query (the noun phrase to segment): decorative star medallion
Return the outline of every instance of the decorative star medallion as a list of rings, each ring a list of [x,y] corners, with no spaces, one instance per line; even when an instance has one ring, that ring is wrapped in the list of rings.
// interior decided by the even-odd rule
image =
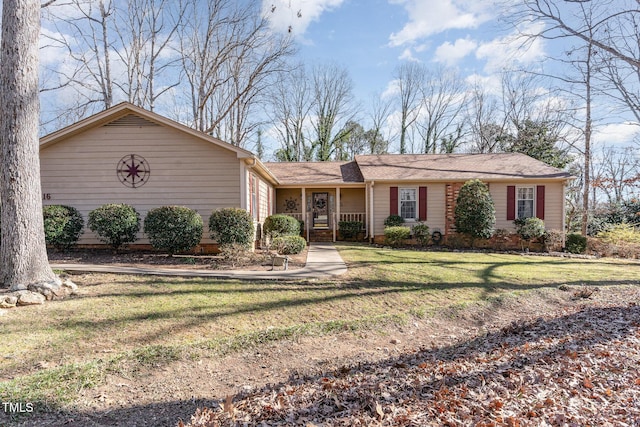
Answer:
[[[137,188],[145,184],[148,180],[150,173],[150,169],[147,161],[143,157],[133,154],[125,156],[118,162],[117,171],[118,178],[123,185],[133,188]]]

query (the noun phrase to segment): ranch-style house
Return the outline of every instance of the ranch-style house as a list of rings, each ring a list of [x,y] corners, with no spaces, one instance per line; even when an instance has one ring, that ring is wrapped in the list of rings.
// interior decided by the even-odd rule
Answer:
[[[413,154],[359,155],[352,161],[274,163],[261,161],[252,153],[157,114],[127,103],[122,103],[41,138],[40,148],[43,203],[76,207],[86,219],[90,211],[106,203],[126,203],[134,206],[143,218],[150,209],[166,205],[182,205],[196,210],[202,215],[206,227],[212,210],[236,206],[250,212],[258,225],[270,214],[279,213],[290,215],[304,222],[304,235],[309,241],[336,240],[338,221],[359,221],[363,224],[362,237],[372,241],[382,241],[385,218],[392,214],[403,216],[407,225],[423,222],[446,238],[454,233],[454,210],[458,189],[468,179],[479,179],[488,184],[496,209],[496,228],[513,232],[515,218],[536,216],[544,220],[547,230],[565,230],[565,189],[571,175],[520,153],[475,154]],[[81,245],[100,244],[95,236],[87,229],[79,241]],[[216,248],[206,229],[199,250],[208,251]],[[139,243],[144,245],[149,243],[141,232]]]

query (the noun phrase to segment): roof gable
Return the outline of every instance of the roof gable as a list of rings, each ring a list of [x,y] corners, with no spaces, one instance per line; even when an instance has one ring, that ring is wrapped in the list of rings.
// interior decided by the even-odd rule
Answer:
[[[65,140],[70,137],[101,126],[151,126],[156,125],[169,127],[188,134],[197,138],[221,147],[236,153],[238,158],[255,158],[255,156],[249,151],[233,145],[155,113],[136,106],[128,102],[124,102],[88,117],[73,124],[45,136],[40,139],[40,149],[42,149]]]

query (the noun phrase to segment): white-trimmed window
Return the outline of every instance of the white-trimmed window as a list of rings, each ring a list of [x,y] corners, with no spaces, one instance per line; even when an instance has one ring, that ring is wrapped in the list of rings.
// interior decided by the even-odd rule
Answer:
[[[399,213],[402,218],[406,220],[414,220],[418,217],[417,204],[417,188],[399,188]]]
[[[250,211],[254,219],[259,220],[258,190],[259,192],[258,183],[259,182],[254,175],[250,175],[250,198],[251,196],[250,205]]]
[[[517,207],[516,218],[518,219],[529,218],[534,216],[534,187],[517,187]]]

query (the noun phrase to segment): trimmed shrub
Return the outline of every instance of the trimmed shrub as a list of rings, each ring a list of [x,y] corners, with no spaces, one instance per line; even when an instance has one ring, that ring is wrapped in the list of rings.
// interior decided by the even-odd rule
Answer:
[[[275,214],[267,217],[264,221],[263,226],[263,230],[266,236],[273,238],[273,237],[284,236],[296,236],[300,235],[300,221],[291,216],[282,214]]]
[[[286,255],[291,254],[298,254],[302,252],[306,246],[306,240],[299,236],[280,236],[273,239],[272,245],[277,251],[280,254]]]
[[[341,235],[344,239],[349,239],[356,238],[361,230],[363,225],[361,221],[341,221],[338,223],[339,227],[339,231]]]
[[[384,221],[384,226],[387,227],[394,227],[401,226],[403,225],[405,221],[404,220],[401,216],[397,215],[389,215]]]
[[[238,208],[224,208],[212,212],[209,221],[209,229],[212,238],[220,245],[235,243],[249,247],[253,244],[254,234],[254,230],[253,219],[248,211]]]
[[[423,223],[420,223],[413,226],[412,230],[415,237],[419,245],[423,247],[427,245],[430,239],[430,231],[427,225]]]
[[[457,198],[455,210],[455,226],[457,232],[466,234],[472,237],[472,239],[479,238],[487,239],[491,237],[494,231],[495,219],[495,210],[494,203],[490,195],[487,185],[479,180],[475,179],[468,181],[461,187]]]
[[[532,239],[544,237],[545,233],[545,228],[543,220],[539,218],[534,217],[525,218],[517,219],[513,222],[516,228],[516,232],[521,239],[529,244]]]
[[[46,244],[53,246],[58,249],[69,249],[77,243],[83,231],[84,224],[84,220],[79,211],[75,208],[70,206],[53,205],[43,206],[43,214],[45,237]]]
[[[391,227],[386,227],[384,230],[385,239],[385,243],[393,247],[397,247],[402,245],[406,239],[409,239],[411,232],[411,228],[404,226],[395,226]]]
[[[156,249],[166,251],[171,256],[176,253],[188,251],[192,249],[201,242],[203,230],[203,222],[201,217],[196,211],[186,207],[180,206],[164,206],[149,211],[144,220],[144,233],[148,235],[151,245]]]
[[[578,254],[583,254],[586,250],[587,244],[587,240],[586,236],[583,236],[579,234],[574,233],[567,235],[566,244],[566,250],[571,253]]]
[[[90,212],[88,216],[88,226],[98,237],[102,241],[108,244],[115,249],[119,249],[123,244],[131,243],[137,240],[137,234],[140,229],[140,216],[136,210],[132,206],[125,204],[105,204]]]

